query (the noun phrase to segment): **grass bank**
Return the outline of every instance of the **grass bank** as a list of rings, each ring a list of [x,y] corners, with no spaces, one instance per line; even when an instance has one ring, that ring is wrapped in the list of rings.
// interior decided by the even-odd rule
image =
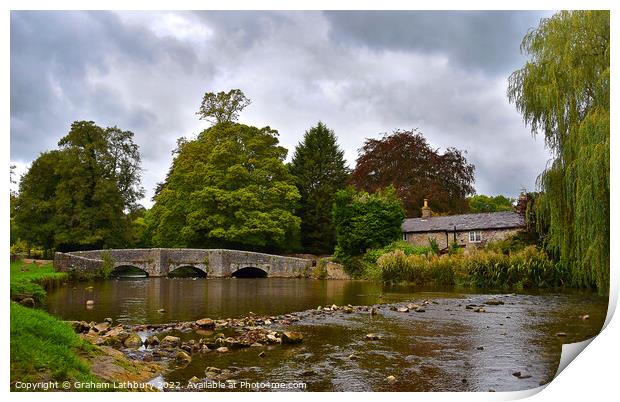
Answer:
[[[13,302],[10,307],[10,370],[11,388],[15,390],[15,381],[33,383],[51,381],[61,381],[100,382],[102,381],[91,373],[89,365],[86,360],[92,358],[98,354],[98,348],[88,343],[75,334],[71,326],[42,311],[25,307]]]
[[[28,298],[32,298],[37,306],[43,305],[45,298],[46,290],[66,282],[69,278],[67,273],[55,272],[51,261],[42,263],[32,262],[27,264],[22,260],[18,260],[10,263],[10,292],[11,300],[18,301]]]

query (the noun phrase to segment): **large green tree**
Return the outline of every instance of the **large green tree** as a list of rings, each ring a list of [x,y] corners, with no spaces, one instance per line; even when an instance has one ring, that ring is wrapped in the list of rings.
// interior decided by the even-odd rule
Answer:
[[[502,195],[493,196],[479,195],[474,195],[468,199],[470,212],[475,213],[493,212],[510,211],[514,211],[515,207],[514,205],[515,201],[514,199],[506,197]]]
[[[402,233],[401,225],[405,217],[405,213],[394,188],[392,186],[372,194],[362,191],[358,192],[351,186],[337,192],[333,209],[333,217],[337,235],[337,254],[341,257],[353,257],[363,254],[367,249],[383,247],[393,241],[401,238]]]
[[[300,197],[291,175],[283,162],[288,151],[279,145],[277,131],[267,127],[261,129],[243,124],[226,122],[217,124],[203,131],[192,141],[183,140],[179,141],[173,162],[165,182],[159,185],[154,199],[155,203],[147,215],[148,232],[154,245],[185,247],[226,247],[268,251],[287,250],[298,240],[300,220],[293,212]]]
[[[299,207],[296,212],[301,219],[301,242],[305,251],[313,253],[331,253],[335,244],[335,231],[332,220],[332,207],[336,191],[344,188],[349,172],[344,157],[344,152],[338,147],[336,134],[320,121],[316,126],[306,131],[302,141],[298,144],[289,167],[290,171],[295,177],[295,182],[301,196]]]
[[[572,275],[573,284],[584,286],[596,286],[602,291],[608,291],[610,260],[610,199],[610,122],[610,15],[608,11],[563,11],[541,21],[539,26],[527,33],[520,47],[529,58],[525,65],[509,77],[508,96],[532,128],[532,133],[542,133],[553,156],[553,161],[538,179],[541,192],[536,201],[536,211],[541,226],[548,227],[548,233],[544,240],[546,247]]]
[[[137,146],[133,143],[133,133],[113,127],[104,129],[89,121],[77,121],[72,124],[70,132],[59,141],[59,149],[43,153],[34,161],[26,174],[22,177],[14,210],[14,220],[19,238],[48,249],[66,250],[107,247],[124,247],[130,244],[131,228],[127,213],[136,206],[137,199],[143,195],[140,185],[140,157]]]

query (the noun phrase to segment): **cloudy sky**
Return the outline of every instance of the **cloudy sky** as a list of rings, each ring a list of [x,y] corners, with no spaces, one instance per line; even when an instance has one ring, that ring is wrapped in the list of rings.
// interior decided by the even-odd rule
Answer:
[[[351,168],[364,139],[399,129],[418,128],[436,148],[456,147],[468,151],[467,157],[476,167],[476,188],[478,193],[516,196],[521,188],[534,189],[535,180],[549,158],[541,138],[534,138],[506,97],[507,77],[525,61],[518,48],[525,32],[551,13],[531,12],[163,12],[11,12],[11,160],[22,174],[41,151],[53,149],[75,120],[92,120],[102,126],[116,126],[134,132],[142,153],[146,196],[143,202],[148,207],[156,183],[163,180],[171,161],[171,152],[179,136],[194,136],[208,125],[195,115],[204,92],[240,88],[253,102],[241,115],[240,122],[277,129],[290,154],[306,130],[321,120],[336,132]]]

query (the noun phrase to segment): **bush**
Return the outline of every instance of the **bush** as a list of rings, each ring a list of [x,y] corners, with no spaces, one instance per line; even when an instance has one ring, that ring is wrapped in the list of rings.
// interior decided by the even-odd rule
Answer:
[[[408,255],[401,250],[390,251],[380,256],[372,267],[366,267],[366,277],[379,279],[384,282],[410,282],[418,284],[430,283],[448,285],[457,284],[488,288],[518,288],[551,287],[563,285],[567,280],[567,273],[559,270],[558,265],[548,258],[546,254],[533,246],[528,246],[520,251],[509,254],[485,250],[469,253],[459,253],[440,256],[436,256],[429,253],[420,255],[413,254]]]
[[[114,269],[114,260],[111,255],[110,251],[103,251],[101,255],[102,261],[102,265],[99,269],[96,276],[102,279],[109,279],[111,276]]]
[[[376,263],[379,257],[384,254],[394,251],[398,250],[402,251],[406,255],[414,255],[430,254],[433,252],[430,246],[415,246],[405,241],[401,240],[399,241],[395,241],[382,248],[372,249],[369,250],[365,253],[364,258],[365,261],[371,263]]]

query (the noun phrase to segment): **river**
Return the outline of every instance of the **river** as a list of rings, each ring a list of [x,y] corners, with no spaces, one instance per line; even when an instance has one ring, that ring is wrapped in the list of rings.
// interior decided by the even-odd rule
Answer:
[[[285,329],[303,333],[305,339],[301,345],[265,346],[262,358],[254,347],[223,353],[196,354],[188,366],[175,368],[162,375],[160,381],[184,384],[193,376],[204,378],[207,366],[227,370],[235,381],[260,382],[270,381],[301,383],[310,391],[507,391],[534,388],[552,379],[558,366],[562,344],[584,340],[598,333],[604,321],[608,299],[589,292],[564,291],[558,292],[547,291],[510,293],[478,291],[467,289],[402,286],[388,286],[362,281],[326,281],[307,279],[122,278],[107,281],[74,283],[49,291],[47,303],[48,312],[65,319],[101,322],[108,317],[118,323],[135,324],[189,321],[205,317],[214,318],[243,317],[252,314],[278,316],[294,312],[297,320]],[[378,314],[372,316],[366,312],[317,314],[316,307],[333,305],[377,306]],[[425,312],[394,312],[389,306],[400,306],[412,301],[425,304]],[[170,331],[164,334],[180,336],[183,340],[196,339],[202,335],[192,332]],[[364,336],[369,333],[380,334],[380,339],[370,341]],[[502,305],[484,305],[489,299],[500,300]],[[467,305],[485,306],[483,312],[476,312]],[[144,348],[132,354],[139,356],[148,353]],[[94,306],[87,309],[86,300],[94,300]],[[396,378],[396,382],[385,381],[390,374]]]

